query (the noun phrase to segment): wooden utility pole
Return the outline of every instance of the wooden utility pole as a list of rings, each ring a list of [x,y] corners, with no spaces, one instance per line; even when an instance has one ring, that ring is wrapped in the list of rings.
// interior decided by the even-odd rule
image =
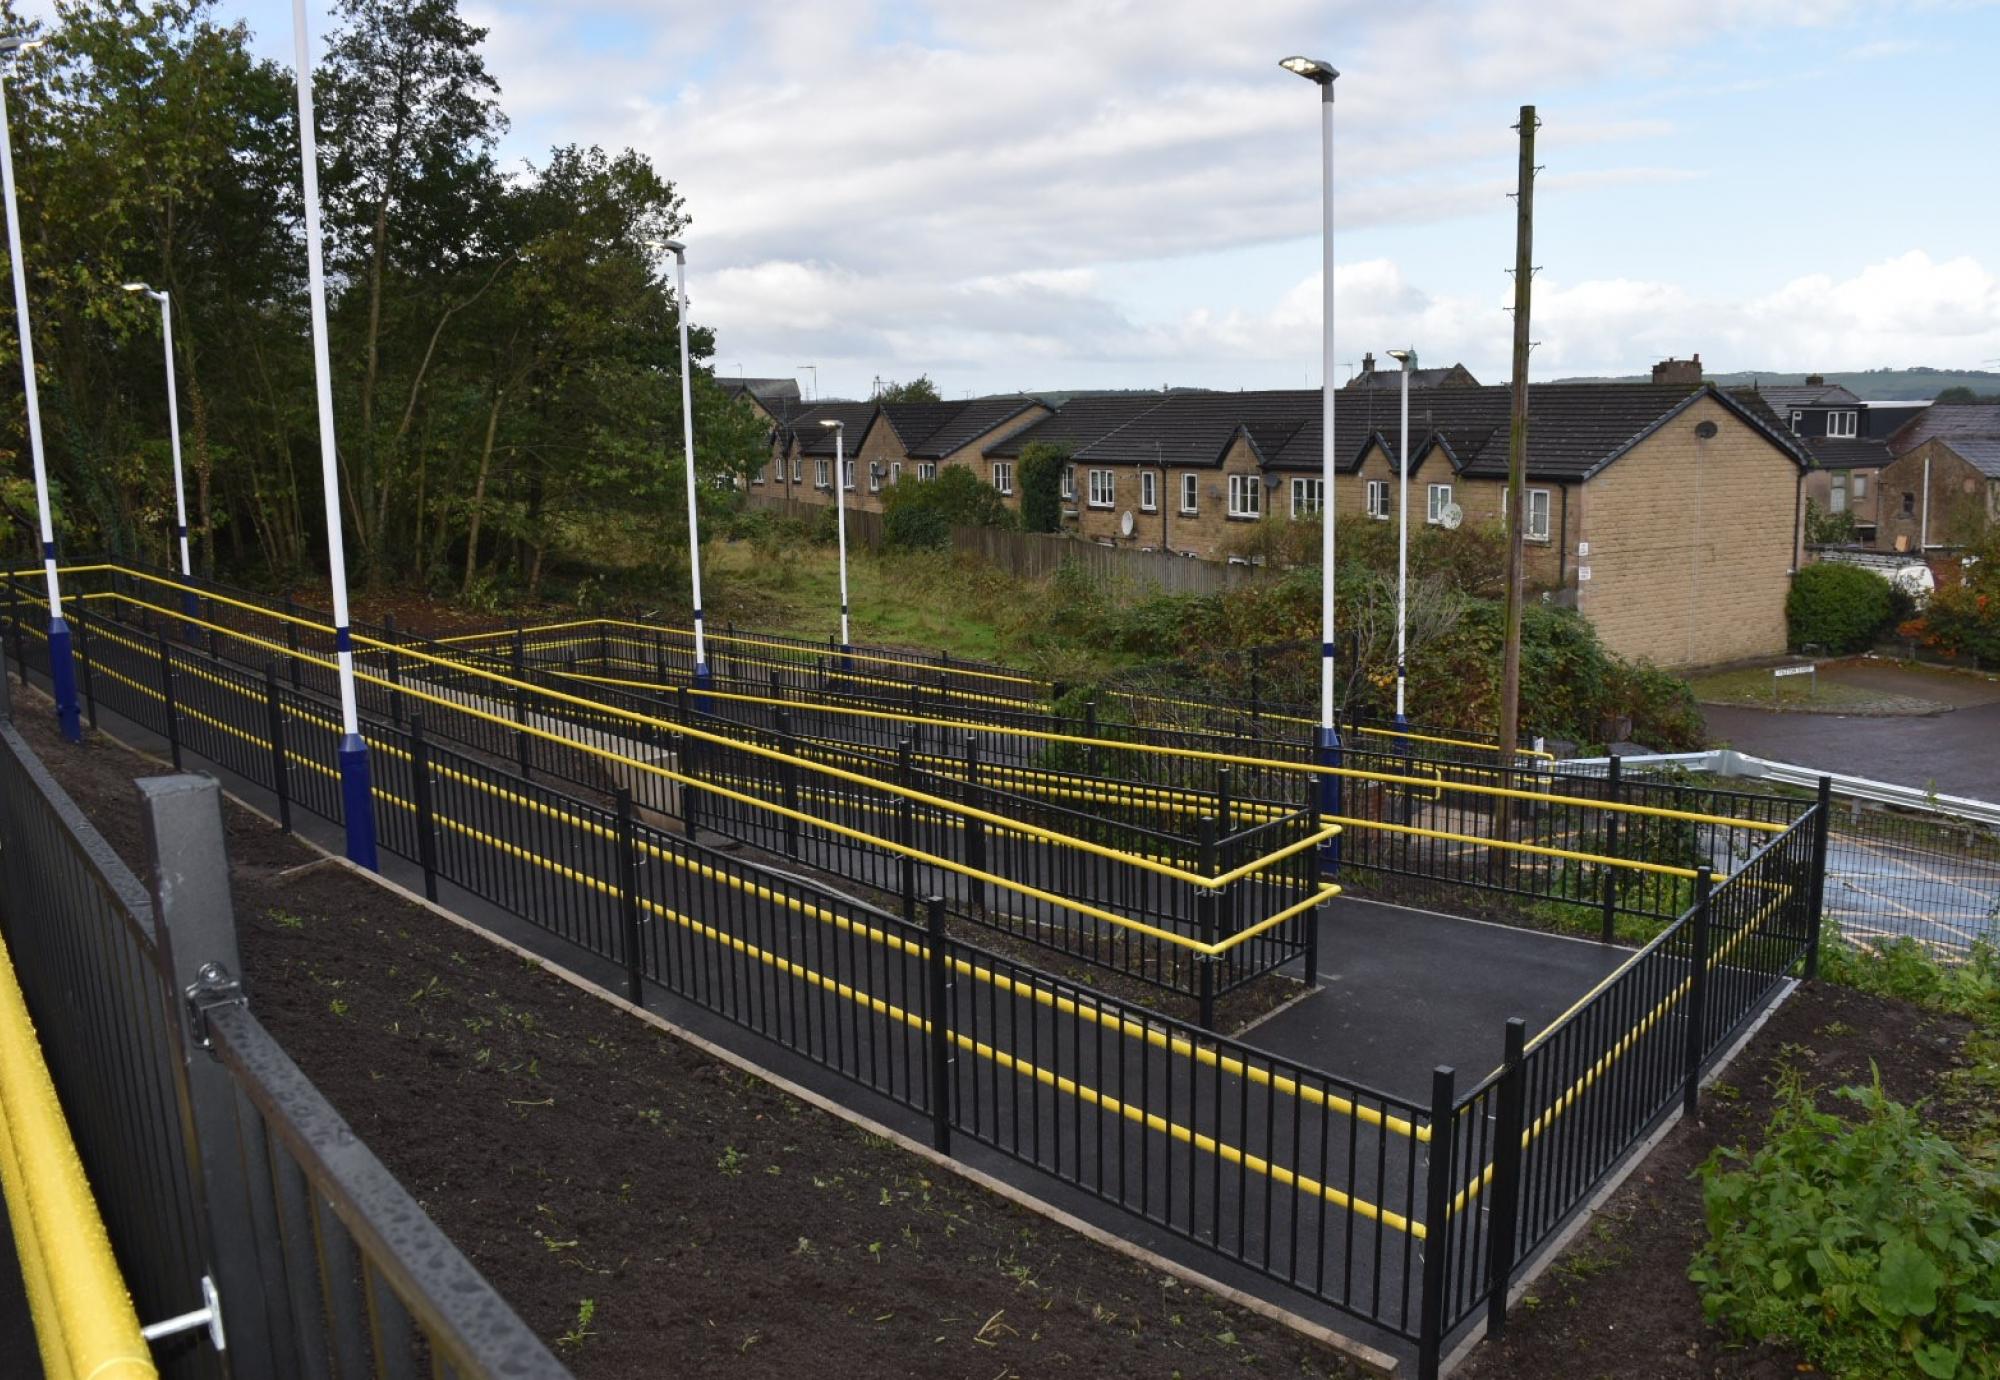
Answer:
[[[1535,132],[1538,124],[1533,104],[1520,108],[1516,262],[1514,272],[1512,387],[1507,494],[1507,561],[1505,623],[1499,731],[1499,760],[1504,768],[1516,762],[1519,731],[1520,660],[1524,593],[1525,471],[1528,429],[1528,373],[1530,349],[1530,309],[1533,268],[1532,254],[1534,155]]]

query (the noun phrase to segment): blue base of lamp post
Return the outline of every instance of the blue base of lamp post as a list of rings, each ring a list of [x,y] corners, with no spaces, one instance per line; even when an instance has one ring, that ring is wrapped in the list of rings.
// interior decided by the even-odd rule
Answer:
[[[692,684],[696,693],[693,703],[696,710],[705,714],[712,713],[713,703],[709,696],[702,693],[713,689],[713,674],[709,665],[704,660],[695,664],[692,675]]]
[[[844,673],[852,675],[853,670],[852,645],[843,643],[841,647],[841,667]]]
[[[1393,725],[1398,735],[1397,739],[1398,751],[1401,756],[1408,757],[1410,750],[1409,740],[1406,735],[1409,727],[1408,719],[1403,713],[1399,712],[1393,717]]]
[[[1337,728],[1322,726],[1316,730],[1316,752],[1318,765],[1336,769],[1342,765],[1342,749]],[[1322,817],[1342,814],[1342,778],[1330,774],[1320,776],[1318,786],[1318,803]],[[1340,861],[1340,836],[1336,835],[1320,848],[1321,877],[1330,880],[1337,878]]]
[[[193,590],[182,590],[180,601],[184,616],[184,638],[191,643],[196,639],[197,633],[194,620],[200,617],[199,598]]]
[[[337,754],[346,837],[347,855],[350,860],[370,870],[379,870],[377,852],[370,769],[366,744],[359,734],[343,735]]]
[[[71,634],[67,621],[59,617],[51,620],[48,632],[51,682],[61,737],[73,743],[81,741],[81,719],[77,695],[77,684]]]

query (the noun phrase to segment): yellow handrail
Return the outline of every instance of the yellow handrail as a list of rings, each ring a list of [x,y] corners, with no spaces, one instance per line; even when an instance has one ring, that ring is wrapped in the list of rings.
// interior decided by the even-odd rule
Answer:
[[[137,1380],[158,1375],[57,1096],[4,940],[0,940],[0,1173],[45,1375],[51,1380]]]

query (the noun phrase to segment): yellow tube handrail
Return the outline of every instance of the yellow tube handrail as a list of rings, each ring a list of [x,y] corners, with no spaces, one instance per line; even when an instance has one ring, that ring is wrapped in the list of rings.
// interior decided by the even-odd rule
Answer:
[[[55,1090],[5,942],[0,939],[0,1171],[44,1370],[50,1380],[141,1380],[158,1374]]]

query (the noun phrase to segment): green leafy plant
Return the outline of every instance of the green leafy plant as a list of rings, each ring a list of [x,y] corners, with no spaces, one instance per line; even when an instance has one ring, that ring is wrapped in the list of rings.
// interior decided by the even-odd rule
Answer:
[[[954,526],[982,526],[1008,528],[1016,525],[1015,515],[995,488],[981,480],[969,467],[947,464],[933,479],[923,480],[907,475],[883,492],[885,546],[898,550],[940,550],[949,545]]]
[[[558,1346],[568,1349],[578,1348],[589,1338],[596,1335],[592,1327],[596,1311],[596,1305],[593,1298],[580,1299],[574,1323],[570,1329],[558,1338]]]
[[[1835,655],[1866,650],[1890,625],[1896,611],[1890,582],[1871,570],[1844,564],[1824,562],[1803,567],[1794,577],[1787,599],[1788,638],[1791,648],[1819,647]]]
[[[1835,1093],[1855,1108],[1852,1122],[1820,1109],[1796,1072],[1786,1071],[1764,1147],[1751,1156],[1739,1148],[1720,1149],[1701,1169],[1709,1241],[1689,1268],[1710,1320],[1744,1337],[1780,1339],[1832,1374],[1850,1376],[2000,1377],[2000,1175],[1968,1161],[1954,1145],[1929,1130],[1915,1111],[1884,1096],[1879,1081]]]
[[[1053,533],[1061,529],[1062,512],[1061,477],[1070,456],[1069,446],[1044,442],[1033,442],[1022,448],[1018,462],[1022,527],[1029,532]]]

